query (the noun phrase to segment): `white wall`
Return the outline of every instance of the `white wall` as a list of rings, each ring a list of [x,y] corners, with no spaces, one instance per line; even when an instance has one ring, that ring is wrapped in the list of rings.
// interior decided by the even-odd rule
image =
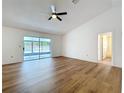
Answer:
[[[7,64],[19,62],[23,62],[23,40],[24,36],[32,36],[43,37],[50,38],[52,40],[51,43],[52,51],[52,55],[53,57],[57,56],[61,56],[61,41],[62,37],[59,35],[47,34],[35,32],[27,31],[20,29],[12,28],[3,26],[2,33],[2,49],[3,59],[2,63],[5,64]],[[13,56],[13,58],[10,57]]]
[[[93,19],[85,24],[83,24],[77,28],[71,31],[63,36],[63,50],[62,52],[63,56],[72,57],[72,58],[76,58],[89,61],[97,62],[98,58],[98,33],[107,32],[112,32],[113,38],[113,65],[116,66],[121,67],[122,63],[122,40],[121,17],[121,7],[114,7],[109,10],[98,16]]]

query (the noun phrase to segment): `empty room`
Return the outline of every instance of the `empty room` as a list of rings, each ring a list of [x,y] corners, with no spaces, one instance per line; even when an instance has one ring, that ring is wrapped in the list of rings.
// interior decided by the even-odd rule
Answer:
[[[2,0],[2,93],[122,93],[122,0]]]

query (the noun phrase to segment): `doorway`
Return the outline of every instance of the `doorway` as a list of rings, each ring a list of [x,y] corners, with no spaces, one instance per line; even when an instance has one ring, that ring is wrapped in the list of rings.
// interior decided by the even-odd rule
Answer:
[[[112,64],[112,32],[105,32],[107,33],[102,33],[98,34],[98,61],[105,64]]]
[[[24,53],[24,61],[38,60],[37,59],[52,57],[51,56],[51,39],[46,38],[34,37],[24,37],[24,49],[23,47]]]

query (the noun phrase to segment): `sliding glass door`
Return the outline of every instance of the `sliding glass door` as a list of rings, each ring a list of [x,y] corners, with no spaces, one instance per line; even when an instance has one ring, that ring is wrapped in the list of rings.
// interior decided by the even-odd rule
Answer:
[[[24,37],[24,61],[33,60],[42,58],[51,57],[51,51],[50,46],[51,48],[50,44],[51,46],[51,40],[46,38],[32,37]]]

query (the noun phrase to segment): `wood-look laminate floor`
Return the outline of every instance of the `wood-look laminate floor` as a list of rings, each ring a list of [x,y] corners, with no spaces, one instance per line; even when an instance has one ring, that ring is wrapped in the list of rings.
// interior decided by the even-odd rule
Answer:
[[[112,67],[108,65],[89,62],[79,60],[75,59],[67,58],[63,57],[59,57],[57,58],[51,58],[43,59],[35,61],[31,61],[22,63],[7,65],[3,66],[3,93],[121,93],[121,70],[120,68]]]

